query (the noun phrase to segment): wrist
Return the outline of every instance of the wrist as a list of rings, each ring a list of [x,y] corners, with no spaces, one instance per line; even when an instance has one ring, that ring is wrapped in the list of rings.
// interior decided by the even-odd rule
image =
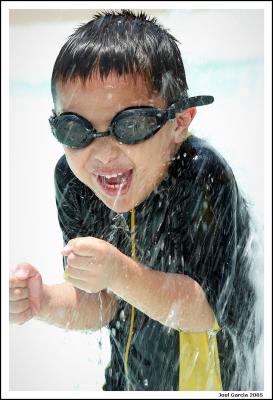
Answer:
[[[140,267],[138,263],[131,258],[123,254],[118,266],[114,275],[114,279],[112,279],[108,288],[117,295],[122,296],[127,291],[128,291],[133,282],[135,276],[138,272]]]
[[[34,318],[39,319],[45,319],[48,314],[49,314],[48,307],[50,295],[50,286],[45,284],[42,284],[42,293],[40,301],[40,307],[37,313],[34,317]]]

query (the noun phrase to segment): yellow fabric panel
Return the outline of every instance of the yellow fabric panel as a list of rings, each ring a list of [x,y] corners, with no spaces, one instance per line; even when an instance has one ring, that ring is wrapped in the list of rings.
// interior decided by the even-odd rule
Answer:
[[[221,391],[222,389],[218,351],[216,334],[220,329],[216,319],[214,325],[212,332],[192,333],[184,332],[180,332],[180,359],[179,382],[179,391]]]

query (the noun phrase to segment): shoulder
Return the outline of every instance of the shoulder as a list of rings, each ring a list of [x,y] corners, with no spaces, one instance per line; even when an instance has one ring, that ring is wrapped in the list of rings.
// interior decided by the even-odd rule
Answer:
[[[182,144],[178,151],[174,162],[171,167],[171,174],[172,174],[185,180],[189,180],[201,185],[205,184],[210,186],[211,183],[216,180],[219,184],[229,184],[227,183],[235,184],[235,178],[232,169],[222,155],[211,145],[206,140],[193,136],[189,136]]]
[[[58,204],[64,204],[62,203],[73,204],[79,204],[83,202],[83,199],[88,198],[89,200],[93,199],[93,192],[74,175],[67,162],[65,155],[63,155],[58,161],[55,167],[54,174],[54,179],[56,199]]]
[[[74,179],[75,177],[73,173],[69,167],[68,163],[67,163],[65,155],[63,155],[58,161],[56,164],[54,172],[54,176],[55,180],[59,185],[66,186],[67,183],[71,181],[71,179]]]
[[[171,167],[170,176],[171,176],[170,195],[170,205],[174,211],[174,215],[187,215],[188,221],[191,222],[202,216],[206,215],[206,220],[212,220],[213,215],[216,217],[225,211],[225,215],[232,215],[240,204],[241,195],[235,178],[232,169],[222,155],[210,145],[207,141],[191,136],[182,144]]]
[[[63,155],[58,161],[56,164],[54,172],[54,179],[56,187],[56,188],[62,192],[66,190],[74,188],[78,190],[86,186],[74,175],[67,162],[65,155]]]

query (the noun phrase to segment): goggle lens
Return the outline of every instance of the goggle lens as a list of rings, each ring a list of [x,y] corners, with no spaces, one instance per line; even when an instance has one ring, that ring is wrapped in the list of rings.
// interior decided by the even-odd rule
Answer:
[[[76,148],[81,148],[86,146],[93,140],[90,136],[90,128],[84,125],[82,120],[75,115],[68,115],[64,114],[57,117],[55,121],[51,121],[51,127],[54,135],[58,141],[65,145],[69,147]]]
[[[123,143],[127,144],[131,144],[135,143],[140,142],[151,136],[159,127],[156,118],[151,116],[139,116],[141,117],[128,116],[118,121],[113,127],[113,132],[115,137]]]

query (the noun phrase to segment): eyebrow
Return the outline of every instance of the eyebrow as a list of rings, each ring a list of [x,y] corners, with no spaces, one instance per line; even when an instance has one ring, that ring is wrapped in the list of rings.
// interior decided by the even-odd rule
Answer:
[[[146,108],[153,109],[159,109],[156,107],[154,107],[146,105],[139,105],[141,106],[128,107],[124,109],[123,109],[116,114],[116,115],[124,111],[136,109]]]

